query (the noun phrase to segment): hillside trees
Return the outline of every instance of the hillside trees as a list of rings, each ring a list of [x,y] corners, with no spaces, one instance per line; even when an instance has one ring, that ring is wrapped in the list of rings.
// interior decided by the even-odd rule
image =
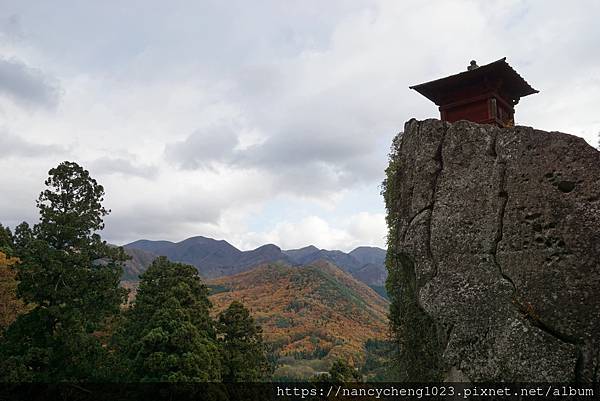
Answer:
[[[121,263],[126,257],[121,249],[108,247],[96,232],[103,228],[103,217],[110,212],[102,207],[104,189],[78,163],[64,162],[51,170],[45,184],[47,188],[40,194],[37,203],[41,221],[31,229],[24,223],[16,228],[14,242],[19,260],[17,294],[21,300],[34,305],[33,309],[19,317],[6,331],[4,340],[0,346],[0,356],[5,362],[0,369],[0,379],[12,381],[55,381],[106,380],[111,373],[105,360],[106,352],[92,333],[101,328],[106,318],[118,312],[126,292],[118,286],[122,271]]]
[[[13,321],[16,316],[14,310],[15,303],[19,301],[16,297],[16,288],[17,284],[16,277],[16,272],[13,268],[14,264],[18,261],[16,258],[11,258],[8,254],[12,253],[12,234],[8,228],[4,228],[0,223],[0,336],[6,327]]]
[[[269,365],[267,361],[266,351],[263,341],[261,327],[255,323],[248,310],[239,301],[233,301],[228,308],[219,315],[218,322],[219,339],[221,344],[223,359],[223,381],[230,382],[255,382],[265,378],[269,371]]]
[[[119,350],[129,362],[131,375],[130,380],[137,381],[162,381],[177,382],[216,381],[221,378],[220,355],[213,323],[209,315],[210,305],[207,288],[202,282],[195,267],[183,264],[170,262],[164,256],[155,260],[146,272],[142,275],[135,302],[126,315],[126,322],[115,340]]]
[[[313,381],[318,382],[336,383],[355,382],[362,382],[362,376],[360,372],[343,359],[336,359],[331,366],[328,372],[323,374],[317,375],[313,378]]]
[[[4,252],[0,251],[0,335],[5,328],[14,320],[16,314],[14,312],[14,304],[18,301],[16,297],[16,288],[17,284],[16,277],[16,272],[11,268],[16,262],[16,260],[7,256]]]
[[[389,340],[369,339],[364,343],[365,354],[366,354],[364,363],[361,367],[361,372],[365,378],[366,381],[373,382],[381,382],[390,381],[393,377],[390,371],[391,369],[391,360],[390,355],[393,351],[393,343]]]
[[[338,358],[332,365],[329,371],[330,380],[334,383],[353,382],[361,381],[362,378],[359,372],[345,361]]]
[[[17,283],[15,265],[19,262],[18,258],[10,256],[14,253],[13,239],[12,234],[8,228],[4,228],[0,223],[0,336],[2,336],[2,332],[15,320],[18,315],[26,310],[26,305],[16,296]]]

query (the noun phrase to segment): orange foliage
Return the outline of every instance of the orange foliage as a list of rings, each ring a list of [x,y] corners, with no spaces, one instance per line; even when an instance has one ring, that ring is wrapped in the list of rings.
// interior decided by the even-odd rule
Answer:
[[[323,359],[334,360],[341,357],[355,364],[364,358],[364,342],[368,339],[385,339],[387,335],[387,302],[368,287],[336,267],[327,263],[318,263],[314,266],[302,267],[291,267],[279,265],[266,265],[234,276],[224,277],[210,281],[209,286],[219,289],[210,298],[214,305],[215,314],[224,309],[234,300],[242,301],[263,328],[265,340],[274,346],[281,356],[286,355],[295,356],[299,359]]]
[[[19,314],[24,312],[28,309],[24,303],[16,297],[17,282],[16,277],[16,272],[13,267],[20,261],[16,258],[12,258],[0,251],[0,332],[10,325],[16,318]]]

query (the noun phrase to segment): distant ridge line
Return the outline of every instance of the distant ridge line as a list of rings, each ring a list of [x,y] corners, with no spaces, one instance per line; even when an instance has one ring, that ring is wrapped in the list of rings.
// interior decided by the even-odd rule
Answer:
[[[204,279],[212,279],[224,276],[231,276],[265,263],[281,262],[294,266],[302,266],[312,264],[318,261],[325,261],[333,264],[362,282],[372,287],[383,287],[387,273],[385,266],[385,250],[374,246],[360,246],[347,253],[339,250],[332,250],[320,249],[313,245],[295,249],[283,250],[278,246],[273,244],[265,244],[252,250],[242,251],[225,240],[218,240],[202,236],[194,236],[178,242],[140,239],[122,246],[133,259],[126,264],[124,280],[129,281],[135,281],[138,275],[144,271],[156,256],[165,256],[172,261],[190,264],[196,267]]]

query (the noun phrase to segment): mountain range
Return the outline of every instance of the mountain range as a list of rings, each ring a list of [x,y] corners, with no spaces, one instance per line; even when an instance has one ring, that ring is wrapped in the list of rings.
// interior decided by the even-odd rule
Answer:
[[[226,276],[230,276],[247,271],[257,266],[267,263],[281,263],[292,266],[307,266],[319,261],[328,262],[338,267],[345,272],[376,290],[381,295],[385,295],[383,288],[387,274],[385,263],[386,251],[380,248],[361,246],[348,253],[337,250],[330,250],[320,249],[311,245],[300,249],[284,250],[273,244],[267,244],[250,251],[242,251],[225,241],[199,236],[195,236],[179,242],[143,240],[136,241],[122,246],[132,259],[126,263],[123,281],[137,281],[139,276],[157,256],[165,256],[172,261],[190,264],[196,267],[203,278],[208,280]]]

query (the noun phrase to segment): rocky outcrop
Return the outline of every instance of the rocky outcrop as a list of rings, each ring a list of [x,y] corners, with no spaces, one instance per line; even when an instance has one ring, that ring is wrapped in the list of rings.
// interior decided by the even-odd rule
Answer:
[[[420,311],[434,322],[437,348],[431,351],[442,361],[440,377],[459,377],[473,381],[600,381],[600,153],[578,137],[556,132],[544,132],[528,127],[500,128],[463,121],[451,124],[436,120],[410,120],[394,143],[384,192],[390,230],[388,266],[414,275],[415,291],[402,291],[403,281],[390,271],[390,284],[400,289],[396,298],[412,294]],[[404,326],[410,330],[410,321],[403,321]],[[395,299],[398,305],[408,300]]]

